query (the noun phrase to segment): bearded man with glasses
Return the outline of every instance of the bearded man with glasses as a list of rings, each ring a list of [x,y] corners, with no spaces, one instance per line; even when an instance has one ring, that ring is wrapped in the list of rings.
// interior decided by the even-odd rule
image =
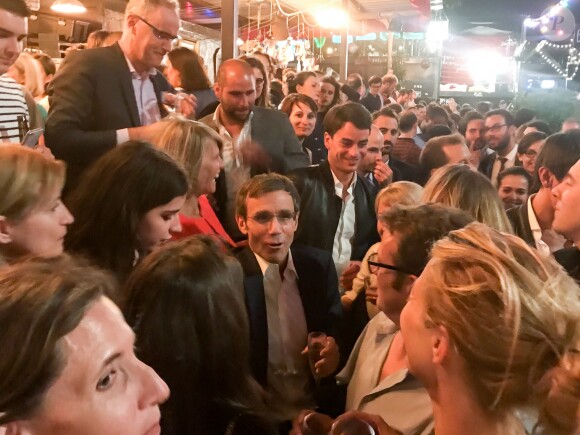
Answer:
[[[246,306],[250,323],[252,368],[254,376],[270,395],[271,414],[281,427],[281,433],[287,433],[291,422],[303,408],[312,409],[319,407],[332,413],[335,384],[333,376],[339,367],[338,333],[342,319],[342,307],[339,300],[337,275],[330,253],[310,247],[292,245],[298,221],[300,198],[292,182],[285,176],[272,173],[254,176],[241,187],[236,198],[236,218],[240,231],[248,237],[248,245],[235,255],[243,267]],[[327,336],[321,358],[315,365],[315,371],[311,374],[306,353],[307,339],[310,332],[324,332]]]
[[[505,109],[496,109],[486,113],[482,132],[489,148],[495,152],[481,160],[479,167],[479,171],[483,173],[497,186],[497,177],[499,173],[515,165],[517,153],[517,145],[515,139],[515,135],[516,129],[513,115]]]
[[[50,108],[46,125],[46,141],[56,157],[67,162],[67,188],[72,187],[84,169],[110,149],[129,140],[153,141],[164,126],[158,122],[168,114],[162,104],[162,92],[176,92],[157,69],[166,53],[170,51],[179,30],[179,3],[175,0],[130,0],[126,7],[122,35],[119,42],[109,47],[77,51],[68,55],[51,83],[49,90]],[[181,113],[187,116],[195,111],[195,99],[191,96],[185,96],[181,104]]]

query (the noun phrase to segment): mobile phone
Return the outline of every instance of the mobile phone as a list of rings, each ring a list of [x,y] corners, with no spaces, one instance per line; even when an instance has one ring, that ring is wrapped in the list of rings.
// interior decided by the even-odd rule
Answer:
[[[34,148],[37,144],[40,137],[43,133],[44,132],[43,128],[35,128],[37,129],[30,130],[27,132],[22,141],[23,145],[30,148]]]

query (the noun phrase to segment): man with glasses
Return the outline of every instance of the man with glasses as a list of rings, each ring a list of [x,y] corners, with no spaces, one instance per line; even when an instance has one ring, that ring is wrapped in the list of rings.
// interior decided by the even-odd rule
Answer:
[[[156,67],[160,66],[166,53],[170,51],[179,29],[179,3],[175,0],[130,0],[126,7],[122,36],[119,42],[109,47],[87,50],[79,50],[68,55],[51,83],[49,90],[50,107],[46,128],[46,140],[56,157],[67,162],[67,187],[74,185],[76,179],[84,169],[110,149],[129,140],[153,141],[164,126],[159,121],[168,114],[162,103],[162,93],[174,91]],[[181,112],[186,116],[194,112],[194,97],[188,96],[182,101]]]
[[[368,81],[368,93],[363,97],[358,102],[364,106],[372,113],[381,109],[383,105],[382,95],[380,93],[382,82],[381,78],[378,76],[371,76]]]
[[[514,117],[510,112],[504,109],[498,109],[487,112],[485,116],[483,132],[488,147],[495,152],[481,160],[479,167],[480,172],[484,173],[492,182],[497,187],[497,177],[499,173],[508,168],[515,165],[517,153],[517,146],[515,140],[515,136],[516,128],[514,124]]]
[[[410,208],[394,206],[381,219],[385,227],[377,256],[368,259],[369,269],[377,277],[377,306],[381,312],[372,319],[361,334],[344,369],[337,376],[338,382],[347,386],[346,410],[363,412],[380,416],[391,427],[400,433],[411,434],[430,434],[433,429],[433,418],[431,402],[424,386],[409,372],[405,349],[400,332],[400,317],[409,297],[413,283],[422,272],[428,261],[430,247],[438,240],[444,237],[451,231],[462,228],[474,220],[464,212],[434,204],[428,204]]]
[[[255,378],[270,394],[271,414],[288,432],[290,420],[295,418],[301,410],[324,405],[324,400],[315,401],[315,384],[319,387],[332,387],[334,383],[333,375],[339,364],[339,352],[336,340],[342,315],[342,308],[339,301],[336,271],[330,254],[317,249],[292,245],[298,221],[300,198],[292,182],[284,176],[272,173],[255,176],[243,185],[236,198],[236,217],[240,231],[248,236],[248,245],[235,255],[243,267],[246,306],[250,323],[252,368]],[[324,332],[327,336],[326,343],[321,353],[321,358],[315,365],[315,373],[311,372],[306,355],[307,338],[310,332]]]

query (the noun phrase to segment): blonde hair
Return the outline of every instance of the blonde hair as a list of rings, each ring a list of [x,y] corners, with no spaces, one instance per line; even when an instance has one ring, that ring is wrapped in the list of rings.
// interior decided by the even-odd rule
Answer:
[[[129,1],[125,9],[125,17],[130,16],[128,15],[146,16],[150,11],[159,7],[164,7],[175,10],[179,14],[180,7],[178,0],[129,0]]]
[[[378,213],[378,209],[380,205],[387,205],[391,206],[395,205],[412,206],[420,204],[423,191],[423,187],[415,183],[407,181],[399,181],[391,184],[380,191],[377,195],[375,201],[375,212]]]
[[[476,220],[502,232],[512,233],[512,229],[501,201],[496,190],[488,179],[482,174],[471,169],[466,165],[449,165],[438,169],[428,181],[425,187],[422,198],[424,203],[434,202],[463,210],[471,214]]]
[[[0,149],[0,198],[0,215],[17,222],[25,217],[35,207],[39,206],[49,199],[48,196],[57,190],[61,191],[65,178],[65,166],[63,162],[49,159],[37,152],[20,145],[2,145]]]
[[[173,118],[165,121],[166,126],[156,141],[157,146],[163,150],[184,167],[188,177],[190,186],[190,193],[197,194],[197,185],[198,177],[203,157],[211,142],[215,141],[220,149],[222,145],[222,138],[213,130],[204,124],[182,118]]]
[[[14,63],[14,67],[18,70],[19,74],[23,77],[23,83],[21,83],[30,93],[35,99],[43,96],[45,92],[44,85],[44,75],[41,64],[31,55],[23,52],[18,57]]]
[[[542,408],[540,425],[549,426],[551,420],[574,421],[576,413],[576,407],[571,420],[560,416],[547,419],[546,414],[553,415],[564,410],[543,408],[547,393],[541,389],[549,375],[549,390],[553,392],[554,373],[561,373],[562,362],[577,345],[580,328],[580,289],[552,257],[541,255],[518,237],[498,232],[476,221],[462,229],[454,231],[434,245],[428,269],[429,288],[425,297],[426,326],[442,325],[447,328],[453,345],[464,362],[467,379],[481,407],[504,421],[518,407],[532,405]],[[580,372],[576,366],[575,381],[580,381]]]

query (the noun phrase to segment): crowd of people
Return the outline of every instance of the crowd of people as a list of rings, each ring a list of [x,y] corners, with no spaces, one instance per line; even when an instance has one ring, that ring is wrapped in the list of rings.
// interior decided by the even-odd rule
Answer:
[[[84,49],[69,52],[57,70],[47,56],[22,53],[29,13],[24,0],[2,0],[0,8],[0,258],[0,434],[324,435],[329,434],[576,434],[580,426],[580,122],[569,117],[555,130],[529,109],[509,110],[483,102],[475,106],[420,100],[413,90],[401,89],[394,74],[367,78],[353,73],[343,82],[319,72],[276,69],[275,61],[262,52],[221,62],[213,86],[197,52],[173,45],[180,26],[178,0],[128,0],[122,33],[95,32]],[[33,144],[26,133],[41,125],[45,133]]]

